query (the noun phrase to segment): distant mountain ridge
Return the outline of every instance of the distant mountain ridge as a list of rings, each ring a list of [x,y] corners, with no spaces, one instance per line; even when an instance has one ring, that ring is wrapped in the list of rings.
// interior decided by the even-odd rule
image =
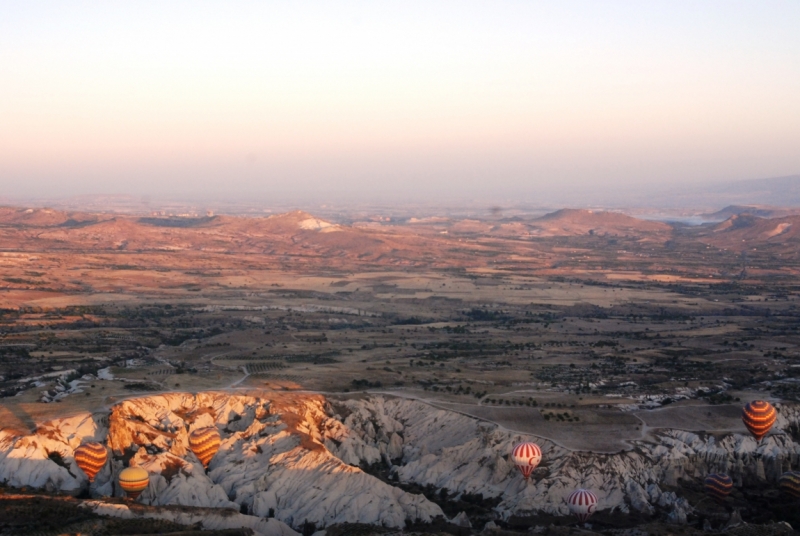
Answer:
[[[301,210],[266,217],[218,216],[140,216],[9,207],[0,207],[0,251],[121,253],[127,254],[150,252],[257,255],[274,259],[278,263],[295,262],[326,267],[362,265],[404,267],[411,266],[472,267],[521,262],[527,267],[548,262],[540,253],[553,245],[552,239],[602,240],[623,239],[644,243],[663,244],[673,240],[697,240],[708,245],[739,250],[767,245],[788,251],[797,249],[800,238],[800,214],[768,218],[750,214],[754,208],[768,214],[778,214],[780,210],[745,206],[730,206],[715,215],[736,212],[724,222],[687,228],[658,221],[639,219],[620,212],[580,209],[561,209],[537,218],[478,219],[418,221],[409,224],[366,227],[330,222]]]
[[[722,221],[734,216],[748,214],[763,218],[769,218],[784,217],[797,214],[800,214],[800,207],[795,209],[793,208],[777,207],[761,205],[730,205],[720,210],[712,213],[701,214],[702,217],[710,221]]]
[[[505,207],[535,207],[538,213],[564,206],[604,209],[654,208],[665,209],[694,209],[710,213],[727,206],[800,207],[800,173],[778,177],[710,182],[699,179],[692,182],[678,177],[673,180],[649,180],[643,175],[640,181],[624,183],[601,180],[587,180],[579,185],[548,185],[541,182],[476,196],[450,197],[422,196],[405,198],[400,203],[394,198],[371,197],[367,203],[361,194],[342,192],[332,197],[337,212],[356,207],[361,211],[383,211],[389,206],[399,218],[410,216],[423,220],[432,215],[419,211],[420,206],[440,211],[438,215],[448,212],[466,217],[488,210],[493,205]],[[130,195],[95,195],[87,194],[64,197],[13,198],[0,196],[0,203],[44,207],[66,211],[101,212],[145,216],[153,212],[183,213],[201,216],[212,209],[215,213],[261,216],[299,206],[313,210],[322,207],[327,214],[332,214],[330,207],[325,208],[330,201],[312,196],[287,198],[266,198],[256,193],[232,192],[229,196],[200,197],[187,193],[184,197],[154,198]],[[406,214],[400,214],[406,206]]]
[[[676,178],[676,181],[647,182],[618,185],[599,182],[586,184],[584,188],[566,191],[539,198],[539,202],[544,205],[581,206],[601,209],[617,209],[638,208],[695,210],[709,212],[731,205],[752,206],[795,207],[800,208],[800,174],[780,177],[716,182],[699,182],[687,183]]]
[[[639,199],[643,205],[650,206],[692,208],[692,207],[737,206],[800,207],[800,174],[781,177],[733,181],[693,187],[667,188],[658,195],[640,196]]]

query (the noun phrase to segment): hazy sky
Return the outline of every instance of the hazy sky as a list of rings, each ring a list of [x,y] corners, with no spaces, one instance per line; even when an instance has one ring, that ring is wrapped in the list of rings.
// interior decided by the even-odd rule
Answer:
[[[483,1],[180,2],[176,1],[53,2],[4,0],[0,12],[0,197],[111,193],[269,198],[297,194],[426,198],[433,195],[537,198],[550,192],[780,176],[800,171],[800,1],[781,1]]]

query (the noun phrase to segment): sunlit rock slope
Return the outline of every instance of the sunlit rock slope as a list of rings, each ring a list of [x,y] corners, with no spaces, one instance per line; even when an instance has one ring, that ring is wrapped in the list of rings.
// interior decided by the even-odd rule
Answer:
[[[115,481],[126,464],[144,467],[151,475],[149,487],[141,494],[140,502],[152,505],[178,505],[235,509],[263,517],[273,517],[295,527],[310,522],[320,526],[351,521],[401,528],[407,521],[430,521],[443,513],[438,506],[419,495],[413,495],[385,483],[342,461],[324,445],[349,434],[342,423],[330,417],[325,399],[317,396],[277,396],[266,398],[210,393],[191,395],[179,393],[125,401],[113,407],[105,429],[101,417],[84,416],[51,422],[29,437],[0,436],[0,479],[15,487],[29,486],[77,493],[89,483],[75,463],[71,453],[84,440],[106,439],[113,456],[90,487],[94,496],[123,496]],[[193,429],[216,425],[223,437],[220,450],[206,471],[188,447],[188,435]],[[356,464],[360,458],[375,458],[361,442],[349,460]]]
[[[484,423],[454,412],[435,409],[416,401],[376,397],[362,401],[345,401],[340,404],[347,416],[343,419],[351,439],[333,452],[387,453],[394,462],[393,470],[401,481],[446,488],[451,492],[481,493],[486,497],[502,497],[496,511],[501,518],[540,511],[567,516],[568,511],[564,499],[578,487],[591,489],[599,496],[599,509],[651,512],[659,509],[679,521],[692,509],[687,501],[662,488],[675,486],[679,479],[700,481],[710,472],[723,471],[732,476],[736,484],[776,482],[782,473],[800,463],[800,447],[781,429],[797,426],[800,416],[795,406],[783,406],[774,432],[759,445],[749,436],[730,434],[718,441],[714,437],[669,429],[657,435],[658,443],[638,442],[633,450],[614,454],[601,454],[570,451],[541,438],[532,438],[542,447],[544,459],[527,484],[507,458],[514,444],[531,437],[510,432],[490,423]],[[396,437],[403,436],[403,447],[398,451]]]
[[[194,395],[178,393],[128,400],[115,405],[109,414],[82,415],[47,423],[29,436],[0,432],[0,480],[12,486],[42,488],[79,494],[90,486],[73,459],[73,450],[85,440],[105,441],[112,456],[89,490],[94,497],[123,496],[115,481],[121,469],[130,464],[148,469],[152,479],[139,501],[152,506],[181,505],[229,512],[265,534],[287,534],[312,522],[317,528],[345,522],[401,527],[408,522],[431,521],[444,514],[439,506],[420,495],[411,494],[361,470],[382,465],[393,480],[501,499],[494,512],[501,519],[538,512],[567,515],[564,498],[577,487],[591,488],[599,497],[599,510],[662,512],[679,522],[692,510],[688,501],[665,489],[676,485],[679,479],[700,481],[709,471],[727,471],[738,485],[771,482],[800,462],[800,448],[783,429],[796,428],[800,415],[794,406],[783,406],[774,432],[758,446],[752,438],[733,434],[720,438],[667,429],[656,436],[657,442],[638,442],[631,451],[609,454],[569,451],[542,438],[532,438],[542,446],[544,460],[529,483],[523,480],[507,457],[515,442],[530,438],[460,414],[435,408],[418,401],[378,396],[331,401],[316,395],[269,393],[250,396],[211,392]],[[196,428],[214,426],[222,433],[221,448],[206,470],[188,447],[188,434]]]

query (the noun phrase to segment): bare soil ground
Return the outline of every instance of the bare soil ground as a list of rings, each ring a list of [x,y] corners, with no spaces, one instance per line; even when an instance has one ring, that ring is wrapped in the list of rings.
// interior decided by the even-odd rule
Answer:
[[[509,430],[521,432],[548,439],[568,449],[601,452],[616,452],[631,448],[626,440],[638,439],[642,438],[640,421],[632,415],[610,410],[606,411],[578,410],[553,410],[579,416],[580,422],[560,422],[553,420],[545,420],[538,409],[528,408],[508,408],[465,405],[445,403],[436,403],[436,405],[498,424]]]
[[[697,432],[703,431],[710,432],[727,432],[748,433],[741,419],[741,405],[713,405],[685,403],[679,403],[674,405],[655,409],[635,412],[636,416],[640,417],[650,428],[661,428],[676,429]]]

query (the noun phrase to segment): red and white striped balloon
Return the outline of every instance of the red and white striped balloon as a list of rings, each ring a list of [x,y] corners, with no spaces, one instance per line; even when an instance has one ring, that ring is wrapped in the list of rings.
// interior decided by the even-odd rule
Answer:
[[[511,457],[513,462],[527,481],[533,471],[539,464],[542,458],[542,453],[540,448],[537,444],[530,442],[523,442],[514,447]]]
[[[590,491],[583,489],[579,489],[575,491],[568,497],[567,502],[570,512],[583,522],[587,520],[595,511],[598,500],[595,494]]]

